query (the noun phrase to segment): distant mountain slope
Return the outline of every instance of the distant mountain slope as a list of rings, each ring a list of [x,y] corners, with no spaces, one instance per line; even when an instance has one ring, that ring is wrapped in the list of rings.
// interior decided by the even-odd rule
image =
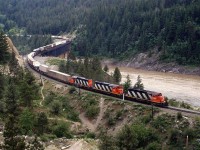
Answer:
[[[77,38],[74,44],[74,49],[81,55],[87,55],[92,54],[113,57],[123,59],[134,56],[138,53],[154,50],[156,49],[160,52],[162,52],[160,59],[167,62],[175,61],[181,64],[200,64],[200,20],[199,16],[200,12],[200,0],[116,0],[53,0],[49,1],[45,0],[17,0],[0,0],[0,8],[1,12],[0,19],[0,24],[2,19],[2,15],[7,18],[7,24],[4,28],[9,31],[9,20],[12,20],[10,26],[15,23],[21,28],[23,27],[27,30],[29,34],[41,34],[46,33],[53,34],[57,34],[61,32],[68,32],[78,28],[79,30]]]

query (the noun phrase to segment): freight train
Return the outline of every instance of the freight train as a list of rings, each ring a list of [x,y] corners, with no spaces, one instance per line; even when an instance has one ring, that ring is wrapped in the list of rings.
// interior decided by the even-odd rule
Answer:
[[[30,67],[41,74],[49,77],[64,83],[67,84],[72,85],[77,87],[95,92],[104,94],[117,97],[120,98],[124,98],[131,101],[137,101],[145,103],[152,104],[164,107],[168,105],[168,104],[164,97],[161,93],[154,92],[152,91],[142,90],[131,88],[129,88],[127,93],[125,95],[123,88],[123,86],[104,82],[94,81],[92,79],[88,79],[84,77],[74,76],[64,73],[50,69],[47,65],[41,64],[33,58],[37,55],[41,54],[42,52],[51,48],[55,48],[61,44],[65,44],[65,40],[64,42],[56,43],[42,47],[32,50],[34,51],[27,55],[27,61]]]

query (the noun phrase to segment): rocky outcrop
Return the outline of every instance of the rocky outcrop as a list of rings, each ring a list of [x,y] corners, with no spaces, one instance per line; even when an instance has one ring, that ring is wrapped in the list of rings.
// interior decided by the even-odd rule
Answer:
[[[123,61],[109,60],[105,60],[102,62],[103,64],[120,66],[124,66],[132,68],[142,69],[151,71],[168,72],[181,74],[198,75],[200,76],[200,66],[198,67],[184,66],[178,65],[178,64],[173,62],[169,63],[165,63],[161,61],[160,60],[160,53],[157,51],[152,51],[154,52],[142,53],[138,54],[127,60]]]

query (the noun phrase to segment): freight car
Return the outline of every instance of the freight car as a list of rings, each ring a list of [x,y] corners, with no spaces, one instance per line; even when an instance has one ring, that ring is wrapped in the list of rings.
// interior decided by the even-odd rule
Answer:
[[[69,81],[71,78],[72,77],[68,74],[63,73],[58,71],[53,70],[49,70],[47,74],[48,74],[48,76],[58,80],[59,81],[66,83],[69,83]]]
[[[85,89],[99,93],[101,93],[121,98],[125,96],[125,99],[132,101],[134,100],[147,103],[152,104],[152,103],[160,106],[167,106],[167,103],[165,99],[162,95],[161,93],[153,92],[154,91],[141,90],[132,88],[128,89],[128,93],[124,95],[124,91],[122,86],[120,85],[103,82],[96,81],[93,83],[92,79],[88,79],[84,77],[75,76],[71,76],[68,74],[53,70],[50,70],[48,66],[41,64],[33,59],[35,56],[40,54],[43,51],[47,49],[52,47],[56,47],[66,42],[65,40],[64,42],[60,42],[48,45],[34,50],[34,52],[30,53],[27,57],[28,63],[31,67],[42,74],[54,79],[62,82],[68,84],[76,86],[76,87]]]

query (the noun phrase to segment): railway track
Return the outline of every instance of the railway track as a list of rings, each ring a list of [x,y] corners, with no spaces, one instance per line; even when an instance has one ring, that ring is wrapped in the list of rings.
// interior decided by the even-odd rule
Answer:
[[[181,108],[171,106],[163,107],[155,106],[153,107],[158,107],[164,110],[165,109],[172,110],[177,112],[181,112],[189,114],[200,115],[200,111],[192,110]],[[40,76],[46,79],[55,82],[53,83],[61,84],[65,86],[67,85],[64,83],[51,78],[44,75],[42,75],[35,70],[31,68],[27,62],[26,61],[25,59],[25,65],[28,69],[29,70],[30,70]],[[102,95],[111,96],[109,95],[105,94],[101,93]],[[132,102],[140,103],[142,102],[134,101],[133,101]],[[121,98],[115,97],[116,98],[122,100]],[[127,101],[131,101],[132,100],[128,100],[124,99]],[[150,104],[145,104],[146,105],[150,106]],[[90,90],[88,91],[93,92],[95,91],[91,91]],[[83,90],[85,90],[84,88]],[[97,93],[96,91],[95,93]],[[113,97],[112,95],[111,97]],[[143,103],[141,104],[143,104],[145,103]]]

